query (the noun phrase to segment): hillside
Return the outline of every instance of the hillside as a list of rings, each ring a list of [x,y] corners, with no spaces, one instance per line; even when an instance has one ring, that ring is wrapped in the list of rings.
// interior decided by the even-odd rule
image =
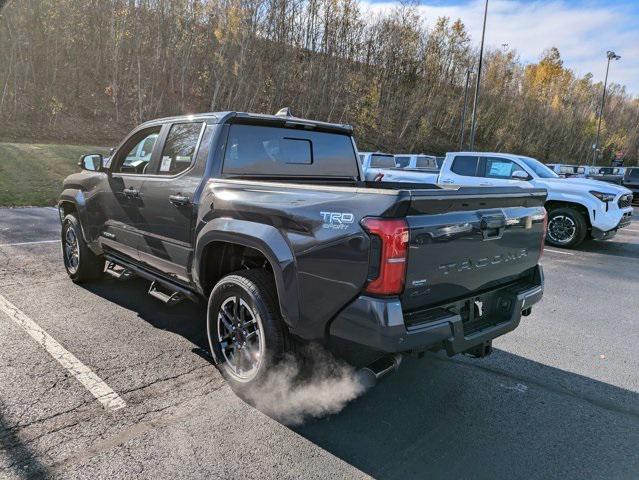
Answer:
[[[78,163],[79,158],[82,154],[91,152],[106,153],[107,149],[99,147],[68,145],[42,144],[0,143],[0,206],[35,206],[54,205],[61,190],[61,184],[63,179],[70,174],[79,170]]]

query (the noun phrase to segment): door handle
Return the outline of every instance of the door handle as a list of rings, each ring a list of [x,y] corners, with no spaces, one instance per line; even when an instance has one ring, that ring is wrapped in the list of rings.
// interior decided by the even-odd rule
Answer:
[[[181,205],[179,206],[188,205],[190,202],[190,198],[186,196],[181,195],[177,194],[179,195],[170,195],[169,197],[169,201],[175,205]]]
[[[505,216],[501,215],[496,215],[492,216],[482,216],[480,223],[480,229],[484,240],[489,240],[500,239],[503,235],[506,225],[506,220]]]
[[[127,188],[123,189],[123,192],[126,197],[137,198],[141,197],[140,196],[140,192],[137,190],[133,188]]]

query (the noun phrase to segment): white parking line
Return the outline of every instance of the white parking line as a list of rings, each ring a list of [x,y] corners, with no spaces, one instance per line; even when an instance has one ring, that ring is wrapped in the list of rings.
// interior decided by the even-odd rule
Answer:
[[[22,328],[56,360],[66,369],[108,410],[114,411],[126,406],[126,402],[89,368],[68,351],[29,317],[0,294],[0,311],[4,312],[9,318]]]
[[[572,256],[576,254],[568,252],[556,250],[545,248],[544,247],[544,252],[548,252],[560,254]]]
[[[639,230],[624,228],[625,229],[621,229],[618,231],[623,232],[630,232],[639,233]]]
[[[44,240],[40,241],[24,242],[12,243],[4,244],[0,244],[0,247],[9,247],[27,245],[41,244],[52,243],[56,243],[60,242],[60,238],[55,240]]]

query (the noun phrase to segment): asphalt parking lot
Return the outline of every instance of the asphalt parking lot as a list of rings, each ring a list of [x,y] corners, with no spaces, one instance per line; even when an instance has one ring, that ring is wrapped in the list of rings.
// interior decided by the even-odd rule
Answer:
[[[546,296],[517,330],[494,341],[495,354],[481,360],[435,354],[406,359],[399,370],[338,414],[293,427],[284,426],[236,398],[199,350],[206,346],[203,310],[188,301],[169,309],[146,295],[146,282],[108,280],[85,286],[74,285],[67,277],[61,261],[57,212],[51,208],[0,210],[0,331],[0,478],[357,478],[369,476],[382,479],[431,478],[530,479],[639,478],[639,218],[610,242],[586,244],[574,251],[547,248],[542,261],[546,276]],[[90,393],[99,380],[120,400],[108,407]],[[62,365],[74,359],[90,372],[69,370]]]

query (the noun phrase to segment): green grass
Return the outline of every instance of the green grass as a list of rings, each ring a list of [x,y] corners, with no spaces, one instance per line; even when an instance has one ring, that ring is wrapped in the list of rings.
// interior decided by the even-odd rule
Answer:
[[[106,154],[108,149],[100,147],[48,144],[38,144],[0,143],[0,207],[17,206],[41,206],[54,205],[61,191],[63,179],[70,174],[79,171],[78,162],[81,155],[88,153],[99,153]]]

